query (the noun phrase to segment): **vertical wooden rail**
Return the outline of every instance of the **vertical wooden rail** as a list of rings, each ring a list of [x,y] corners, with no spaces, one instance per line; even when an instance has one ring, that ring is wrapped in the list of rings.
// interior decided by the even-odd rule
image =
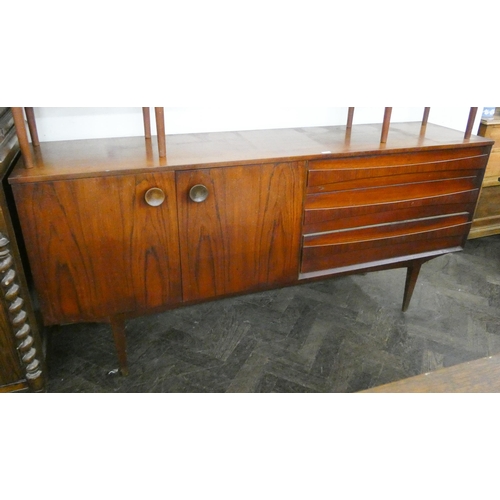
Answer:
[[[143,118],[144,126],[144,130],[145,138],[147,139],[151,139],[151,129],[150,112],[150,108],[148,107],[142,107]]]
[[[155,107],[155,115],[158,141],[159,155],[160,158],[166,158],[166,143],[165,132],[164,111],[164,107]]]
[[[422,128],[424,128],[427,126],[430,112],[430,107],[425,107],[424,109],[424,113],[422,121]]]
[[[349,107],[348,109],[347,128],[348,130],[353,128],[352,127],[353,123],[354,113],[355,108],[353,107]]]
[[[26,129],[24,118],[23,107],[13,107],[11,108],[14,120],[16,131],[18,138],[20,147],[24,162],[26,168],[33,168],[34,166],[33,158],[27,134]]]
[[[387,140],[392,112],[392,107],[387,107],[385,108],[383,124],[382,128],[381,143],[386,144]]]
[[[24,107],[25,111],[32,144],[34,146],[40,146],[37,130],[34,112],[34,107]]]
[[[469,116],[465,133],[464,138],[464,139],[469,140],[472,134],[472,131],[476,117],[478,109],[478,107],[471,107],[470,110]]]

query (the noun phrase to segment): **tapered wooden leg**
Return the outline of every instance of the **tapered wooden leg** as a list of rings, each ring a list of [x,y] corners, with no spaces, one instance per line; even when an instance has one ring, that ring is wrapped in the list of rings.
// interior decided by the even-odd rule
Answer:
[[[110,318],[110,322],[112,330],[113,336],[118,358],[120,371],[123,376],[128,375],[127,354],[126,342],[125,327],[125,321],[123,317],[119,316],[115,316]]]
[[[411,263],[408,267],[404,295],[402,308],[403,312],[407,310],[409,306],[413,293],[419,274],[423,261],[416,261]]]

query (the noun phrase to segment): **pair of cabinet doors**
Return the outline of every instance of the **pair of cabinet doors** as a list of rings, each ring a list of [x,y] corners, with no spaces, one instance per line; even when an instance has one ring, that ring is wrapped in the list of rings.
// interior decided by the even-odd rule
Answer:
[[[200,300],[294,282],[298,276],[305,173],[302,162],[279,163],[116,175],[14,184],[13,188],[27,250],[45,324],[97,320],[132,311],[147,311],[167,305]],[[188,194],[195,185],[205,185],[207,197],[201,202],[193,201]],[[146,193],[153,188],[161,197],[152,207],[146,200]]]

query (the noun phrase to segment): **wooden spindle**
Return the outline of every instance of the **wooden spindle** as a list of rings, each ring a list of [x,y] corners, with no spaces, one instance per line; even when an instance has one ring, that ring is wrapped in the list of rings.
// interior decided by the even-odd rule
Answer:
[[[151,129],[150,112],[150,108],[148,107],[143,107],[142,109],[144,126],[144,130],[145,138],[147,139],[151,139]]]
[[[425,107],[422,121],[422,128],[424,128],[427,126],[430,112],[430,107]]]
[[[355,108],[353,107],[349,107],[348,109],[347,128],[347,129],[351,129],[353,124],[354,112]]]
[[[34,112],[34,107],[25,107],[25,112],[28,124],[29,132],[30,132],[31,140],[33,146],[40,146],[37,130]]]
[[[23,108],[21,107],[11,107],[12,113],[22,155],[24,160],[25,168],[33,168],[34,166],[33,157],[26,130]]]
[[[383,124],[382,128],[381,143],[386,144],[390,125],[392,111],[392,107],[387,107],[385,108]]]
[[[166,158],[166,141],[165,132],[164,111],[164,107],[155,107],[155,115],[157,131],[158,142],[159,156],[161,158]]]
[[[476,117],[478,109],[478,107],[471,107],[464,137],[466,140],[470,139],[471,135],[472,135],[472,131]]]

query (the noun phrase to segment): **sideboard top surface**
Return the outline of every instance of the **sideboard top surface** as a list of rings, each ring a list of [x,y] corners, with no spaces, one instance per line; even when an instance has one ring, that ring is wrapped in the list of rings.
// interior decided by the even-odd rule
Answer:
[[[155,140],[138,137],[74,140],[70,141],[45,142],[34,149],[35,168],[27,169],[18,166],[10,177],[10,183],[33,182],[147,171],[190,168],[198,166],[221,166],[249,164],[266,161],[291,161],[359,155],[370,155],[462,147],[491,145],[493,141],[475,135],[466,140],[462,132],[429,123],[423,131],[420,122],[391,123],[387,143],[380,143],[382,124],[354,125],[349,132],[344,126],[299,128],[167,135],[167,158],[159,158]]]

